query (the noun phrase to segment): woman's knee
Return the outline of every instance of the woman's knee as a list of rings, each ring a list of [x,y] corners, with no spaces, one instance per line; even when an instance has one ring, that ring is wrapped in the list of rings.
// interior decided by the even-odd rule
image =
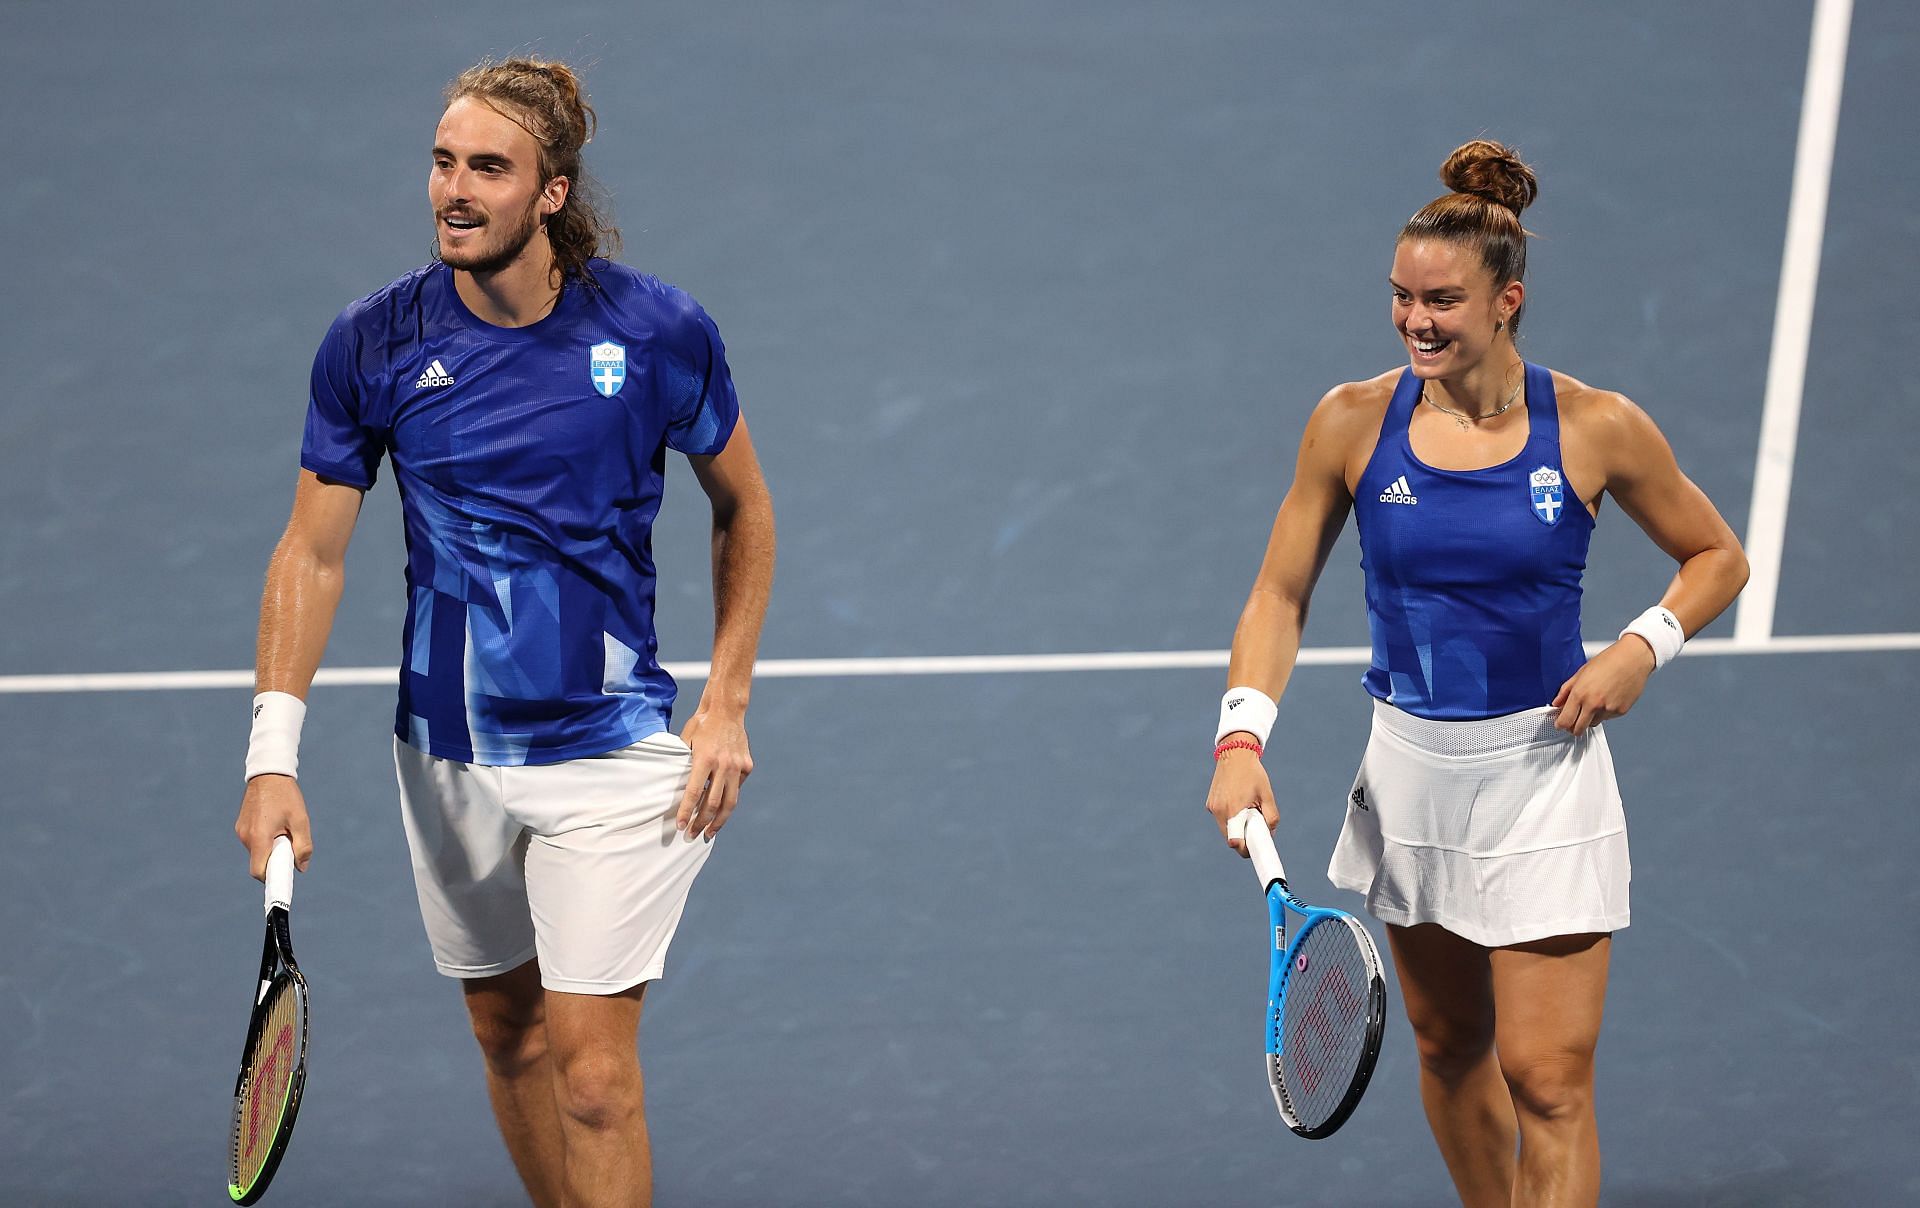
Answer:
[[[1444,1018],[1430,1018],[1413,1022],[1417,1048],[1422,1068],[1426,1073],[1450,1085],[1462,1080],[1485,1063],[1493,1047],[1494,1029],[1492,1021]]]
[[[1510,1089],[1516,1109],[1536,1119],[1550,1121],[1583,1117],[1591,1112],[1593,1097],[1593,1063],[1591,1051],[1549,1050],[1517,1054],[1501,1053],[1501,1070]]]

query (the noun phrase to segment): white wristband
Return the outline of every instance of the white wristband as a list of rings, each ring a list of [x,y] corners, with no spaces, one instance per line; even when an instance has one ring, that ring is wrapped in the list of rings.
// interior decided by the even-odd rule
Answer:
[[[280,774],[296,778],[298,765],[298,748],[307,705],[299,698],[284,692],[268,691],[254,696],[252,729],[245,764],[247,780],[263,774]]]
[[[1237,687],[1227,690],[1222,699],[1219,723],[1215,739],[1216,744],[1228,734],[1239,732],[1252,733],[1264,747],[1277,716],[1277,706],[1273,699],[1257,689],[1249,687]]]
[[[1656,663],[1656,670],[1663,667],[1680,654],[1686,639],[1681,626],[1676,617],[1666,608],[1656,605],[1641,614],[1618,635],[1623,638],[1628,634],[1634,634],[1645,640],[1652,650]]]

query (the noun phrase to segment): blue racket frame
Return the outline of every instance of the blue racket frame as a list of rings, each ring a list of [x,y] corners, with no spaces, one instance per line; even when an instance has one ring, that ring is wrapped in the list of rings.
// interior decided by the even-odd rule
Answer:
[[[1228,836],[1244,845],[1266,897],[1273,940],[1270,957],[1265,1065],[1269,1086],[1280,1114],[1291,1131],[1306,1139],[1324,1139],[1339,1129],[1352,1114],[1370,1081],[1383,1037],[1386,1007],[1383,967],[1370,934],[1353,916],[1341,910],[1311,906],[1299,900],[1289,890],[1283,865],[1261,811],[1249,808],[1230,821]],[[1342,926],[1350,929],[1367,961],[1369,978],[1367,1028],[1358,1065],[1344,1098],[1326,1120],[1311,1126],[1303,1125],[1296,1114],[1284,1076],[1284,1002],[1295,961],[1310,931],[1317,925]],[[1290,909],[1305,920],[1289,943],[1286,913]]]

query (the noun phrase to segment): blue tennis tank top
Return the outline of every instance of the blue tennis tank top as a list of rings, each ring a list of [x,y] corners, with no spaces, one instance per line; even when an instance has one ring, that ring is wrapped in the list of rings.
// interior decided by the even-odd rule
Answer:
[[[1584,662],[1580,615],[1581,583],[1594,521],[1567,481],[1561,459],[1556,396],[1549,370],[1526,363],[1524,388],[1530,434],[1520,454],[1497,466],[1467,471],[1432,468],[1414,456],[1408,430],[1423,384],[1410,370],[1401,375],[1373,453],[1356,489],[1355,514],[1361,546],[1373,659],[1362,681],[1368,693],[1418,717],[1439,720],[1482,719],[1549,705],[1561,686]]]

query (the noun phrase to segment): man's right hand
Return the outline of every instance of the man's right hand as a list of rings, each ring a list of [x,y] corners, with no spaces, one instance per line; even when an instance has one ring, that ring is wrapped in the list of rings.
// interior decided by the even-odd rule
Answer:
[[[234,829],[237,837],[248,850],[250,874],[257,880],[264,880],[266,864],[274,838],[284,834],[291,838],[295,867],[306,872],[313,850],[308,816],[300,786],[293,777],[276,774],[261,774],[248,781]]]

